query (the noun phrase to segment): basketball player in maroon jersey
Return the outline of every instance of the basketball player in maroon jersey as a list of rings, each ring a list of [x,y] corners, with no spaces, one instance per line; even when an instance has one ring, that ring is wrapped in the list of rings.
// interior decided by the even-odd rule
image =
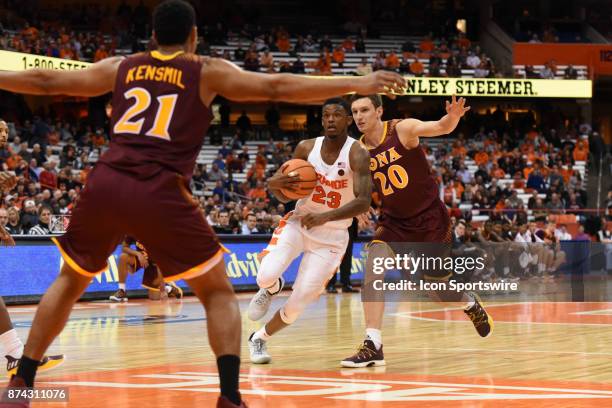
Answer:
[[[128,302],[126,283],[127,275],[135,273],[140,269],[143,269],[142,281],[141,285],[149,290],[149,299],[156,300],[162,300],[166,294],[168,298],[182,299],[183,295],[183,290],[173,282],[165,283],[162,275],[154,260],[150,258],[146,249],[143,245],[132,237],[126,236],[122,244],[122,252],[119,257],[118,270],[118,290],[108,298],[114,302]],[[136,247],[133,250],[132,246]]]
[[[167,281],[185,279],[206,309],[209,340],[217,359],[221,392],[217,407],[245,406],[238,391],[241,320],[237,300],[225,270],[222,247],[191,196],[187,186],[205,135],[213,116],[209,107],[217,94],[234,101],[268,101],[304,102],[320,100],[346,93],[404,92],[405,80],[398,74],[380,71],[367,77],[313,78],[284,74],[272,75],[247,72],[222,59],[201,57],[194,54],[198,38],[193,6],[183,0],[168,0],[157,6],[153,15],[153,37],[159,49],[124,58],[116,57],[103,60],[82,71],[31,70],[20,72],[0,72],[0,89],[21,93],[45,95],[60,94],[91,97],[113,92],[111,129],[113,134],[109,150],[101,157],[79,199],[66,234],[55,241],[65,261],[60,275],[45,294],[37,311],[17,374],[12,379],[8,387],[32,386],[40,359],[52,341],[62,330],[74,305],[95,275],[106,269],[106,261],[125,235],[133,236],[143,244],[158,264]],[[27,406],[29,402],[20,402],[9,406]]]
[[[9,376],[16,373],[18,364],[23,352],[24,346],[16,331],[13,327],[8,311],[2,298],[0,296],[0,352],[7,360],[7,373]],[[58,366],[63,363],[65,359],[64,355],[54,355],[52,356],[44,356],[39,363],[39,370],[44,371]],[[5,190],[11,190],[15,187],[17,180],[15,175],[7,171],[0,171],[0,189]],[[3,246],[14,246],[15,242],[6,229],[0,224],[0,241]],[[0,149],[4,148],[8,139],[8,128],[7,124],[4,120],[0,119]]]
[[[465,106],[465,98],[457,100],[454,95],[451,102],[446,102],[446,115],[439,120],[425,122],[415,119],[382,121],[382,98],[378,95],[365,96],[353,95],[351,108],[356,125],[363,134],[361,140],[370,152],[370,168],[374,184],[381,199],[381,215],[372,241],[369,246],[365,282],[370,279],[371,263],[374,257],[394,256],[394,246],[403,243],[432,243],[449,244],[451,239],[450,219],[444,203],[440,200],[438,187],[423,150],[419,145],[419,138],[446,135],[453,131],[461,118],[470,108]],[[357,353],[341,362],[343,367],[361,367],[385,364],[383,351],[381,329],[384,311],[384,301],[363,301],[366,324],[366,339]],[[462,293],[446,293],[429,292],[430,296],[443,301],[461,302],[480,336],[487,337],[492,331],[492,321],[474,294]],[[439,271],[435,274],[425,270],[424,280],[448,280],[451,274],[446,271]]]

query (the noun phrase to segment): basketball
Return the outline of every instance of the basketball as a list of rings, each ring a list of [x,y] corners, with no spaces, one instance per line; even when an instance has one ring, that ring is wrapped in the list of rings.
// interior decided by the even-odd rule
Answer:
[[[313,166],[307,161],[300,159],[293,159],[284,163],[282,167],[282,173],[285,175],[292,175],[296,172],[299,176],[300,183],[299,181],[297,191],[292,191],[284,189],[281,190],[282,194],[291,199],[294,200],[300,199],[309,196],[317,183],[317,175]]]

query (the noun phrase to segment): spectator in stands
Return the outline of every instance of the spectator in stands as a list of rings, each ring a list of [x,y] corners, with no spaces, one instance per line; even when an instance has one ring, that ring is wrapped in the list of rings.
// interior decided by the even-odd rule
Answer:
[[[474,77],[477,78],[485,78],[489,76],[489,70],[487,66],[487,62],[485,61],[481,61],[479,65],[474,70]]]
[[[416,50],[416,49],[412,40],[408,39],[402,44],[401,49],[402,53],[405,55],[414,53]]]
[[[19,235],[23,234],[23,230],[22,226],[20,222],[20,216],[18,208],[14,206],[9,206],[7,213],[7,223],[5,226],[6,230],[12,235]]]
[[[253,212],[249,212],[245,218],[245,220],[242,225],[241,234],[246,235],[254,234],[258,233],[257,226],[257,220],[256,216]]]
[[[236,124],[236,126],[240,129],[243,134],[246,134],[252,129],[251,120],[247,114],[245,110],[243,110],[241,116],[237,119]]]
[[[305,52],[306,49],[305,42],[304,38],[300,35],[297,39],[293,49],[293,53],[296,53],[294,54]]]
[[[584,142],[583,140],[579,140],[576,145],[573,151],[573,155],[572,156],[575,161],[586,161],[588,158],[589,152],[588,148]]]
[[[564,208],[565,208],[558,194],[554,193],[551,196],[551,200],[546,206],[547,209],[553,214],[560,214],[564,212]]]
[[[525,68],[525,77],[528,79],[536,79],[541,77],[536,73],[534,68],[530,65],[526,65]]]
[[[405,56],[403,56],[398,68],[398,72],[401,74],[410,74],[410,63],[409,59]]]
[[[40,173],[39,180],[42,188],[57,189],[57,178],[56,174],[55,169],[56,162],[51,161],[43,164],[43,168],[44,170]]]
[[[415,58],[413,62],[410,65],[410,71],[413,75],[418,77],[423,76],[424,72],[424,68],[425,69],[423,65],[419,60]]]
[[[354,52],[355,50],[355,46],[353,40],[349,37],[348,37],[344,39],[344,40],[341,44],[341,46],[345,52],[350,53]]]
[[[433,62],[429,67],[429,71],[428,76],[431,77],[439,77],[443,76],[441,72],[440,65],[438,62]]]
[[[576,69],[571,64],[567,66],[564,72],[564,79],[577,79],[578,75],[578,73]]]
[[[578,228],[577,234],[574,236],[574,240],[577,241],[591,241],[591,238],[585,231],[584,225],[580,224]]]
[[[100,45],[96,52],[95,51],[94,62],[96,62],[100,61],[109,57],[109,53],[107,52],[106,47],[104,44],[100,44]]]
[[[234,151],[230,152],[226,158],[226,168],[229,174],[236,172],[240,173],[244,170],[244,166],[242,160],[235,156]]]
[[[275,130],[279,128],[279,123],[281,118],[280,113],[276,105],[272,104],[271,104],[265,113],[265,118],[268,125],[271,129]]]
[[[225,171],[226,169],[226,164],[224,158],[223,153],[220,152],[217,157],[213,162],[212,164],[217,166],[221,171]]]
[[[572,194],[569,194],[569,198],[567,201],[565,206],[569,211],[566,212],[569,214],[580,214],[579,210],[581,210],[583,206],[581,204],[578,200],[578,196],[574,193],[570,193]]]
[[[234,51],[234,60],[237,61],[244,61],[246,56],[246,52],[242,47],[242,42],[239,42],[237,47]]]
[[[560,174],[559,169],[557,165],[553,165],[549,173],[548,182],[549,186],[560,184],[562,188],[564,181],[563,176]]]
[[[384,51],[379,51],[381,52],[377,53],[374,59],[372,67],[373,67],[373,71],[378,71],[376,70],[384,69],[386,65],[386,57]]]
[[[367,75],[371,73],[373,71],[372,66],[368,61],[367,58],[363,57],[361,61],[357,66],[356,69],[356,73],[359,75]]]
[[[558,241],[568,241],[572,240],[572,236],[571,235],[567,230],[567,226],[564,224],[560,224],[556,230],[555,228],[555,237],[556,237]]]
[[[223,180],[225,177],[224,172],[220,169],[218,165],[214,163],[211,168],[211,169],[208,173],[208,178],[210,181],[214,181]]]
[[[271,53],[267,50],[261,55],[260,60],[260,66],[263,67],[264,71],[270,73],[275,71],[275,63],[274,58]]]
[[[385,69],[393,71],[397,71],[400,65],[399,57],[397,55],[393,49],[386,57],[385,62]]]
[[[284,32],[279,34],[276,44],[277,47],[280,52],[289,52],[291,48],[291,45],[288,33]]]
[[[366,53],[366,46],[363,38],[359,37],[356,41],[355,44],[355,52],[358,53]]]
[[[461,67],[461,63],[458,57],[458,51],[453,51],[452,55],[447,59],[446,66],[446,73],[448,77],[462,77]]]
[[[315,69],[315,72],[321,75],[332,75],[331,61],[331,57],[329,52],[325,51],[320,53],[319,57],[312,67]]]
[[[260,66],[258,56],[257,58],[257,53],[253,51],[248,51],[243,63],[243,68],[248,71],[252,71],[257,72],[260,70]]]
[[[67,145],[60,155],[60,168],[64,168],[68,166],[72,166],[75,164],[76,158],[76,149],[71,145]]]
[[[212,192],[213,195],[215,195],[219,196],[221,202],[225,202],[230,200],[228,199],[230,199],[228,195],[223,181],[221,180],[217,180],[215,186],[215,187]]]
[[[52,213],[52,209],[46,205],[42,205],[38,213],[39,217],[38,218],[38,223],[34,226],[28,230],[28,235],[48,235],[51,233],[50,228],[51,217]]]
[[[272,226],[273,222],[272,216],[268,214],[263,215],[257,219],[257,227],[256,225],[257,230],[256,234],[272,234],[273,230]]]
[[[544,192],[546,188],[545,182],[539,169],[535,169],[529,174],[527,182],[527,188],[534,189],[538,191],[539,192]]]
[[[227,210],[220,210],[218,216],[217,223],[213,225],[213,230],[218,234],[233,234],[234,232],[230,225],[230,221],[229,214]]]
[[[468,56],[466,60],[466,64],[469,68],[474,69],[475,69],[481,64],[481,60],[477,54],[473,51],[470,51]]]
[[[534,32],[529,41],[529,43],[541,43],[541,42],[537,34],[535,33]]]
[[[258,199],[263,199],[263,200],[267,199],[267,193],[263,181],[259,180],[260,181],[257,181],[256,187],[250,190],[248,194],[248,198],[253,200]]]
[[[344,67],[345,57],[345,53],[341,45],[339,45],[334,49],[333,54],[333,61],[337,64],[339,68],[343,68]],[[324,48],[331,49],[331,47],[330,47],[326,47]]]
[[[540,77],[543,79],[554,79],[555,75],[551,68],[547,63],[542,70],[540,72]]]
[[[302,60],[300,55],[297,55],[297,59],[293,62],[292,67],[292,72],[296,74],[301,74],[305,73],[305,65],[303,61]]]
[[[247,145],[244,145],[242,149],[242,152],[238,155],[238,159],[242,161],[243,168],[244,166],[245,168],[247,164],[250,160],[249,149]]]

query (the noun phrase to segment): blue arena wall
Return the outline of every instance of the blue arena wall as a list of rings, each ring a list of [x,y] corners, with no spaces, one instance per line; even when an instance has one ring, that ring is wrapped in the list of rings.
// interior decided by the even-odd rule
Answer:
[[[37,301],[57,276],[63,261],[55,245],[49,239],[29,240],[18,240],[15,247],[0,247],[0,293],[8,303]],[[230,252],[225,257],[228,276],[236,290],[247,290],[256,288],[256,278],[259,267],[257,256],[267,245],[267,238],[262,236],[252,241],[244,237],[233,237],[229,240],[221,240]],[[94,278],[85,295],[89,299],[106,298],[108,294],[102,292],[111,292],[117,290],[118,274],[118,258],[122,248],[118,247],[108,261],[109,269]],[[356,242],[353,247],[352,280],[361,281],[364,262],[362,250],[364,243]],[[127,289],[132,291],[144,289],[140,286],[143,270],[127,277]],[[301,257],[298,257],[290,266],[284,276],[289,285],[295,281]],[[179,286],[186,287],[185,281],[178,281]]]

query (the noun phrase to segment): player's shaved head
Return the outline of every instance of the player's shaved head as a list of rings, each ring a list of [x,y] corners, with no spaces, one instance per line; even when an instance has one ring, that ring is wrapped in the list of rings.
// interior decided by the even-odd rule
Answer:
[[[162,46],[181,45],[186,43],[193,28],[196,24],[196,16],[194,8],[188,2],[181,0],[167,0],[158,5],[153,12],[153,26],[156,42]]]
[[[351,112],[350,107],[348,103],[345,99],[337,97],[338,98],[331,98],[325,101],[323,105],[323,110],[325,110],[325,107],[329,105],[337,105],[343,108],[348,116]]]
[[[352,118],[348,104],[343,98],[334,98],[326,101],[323,106],[322,111],[322,123],[324,131],[324,135],[328,138],[332,139],[336,139],[337,137],[344,138],[348,135],[348,128],[352,122]],[[344,139],[338,139],[342,141]]]

